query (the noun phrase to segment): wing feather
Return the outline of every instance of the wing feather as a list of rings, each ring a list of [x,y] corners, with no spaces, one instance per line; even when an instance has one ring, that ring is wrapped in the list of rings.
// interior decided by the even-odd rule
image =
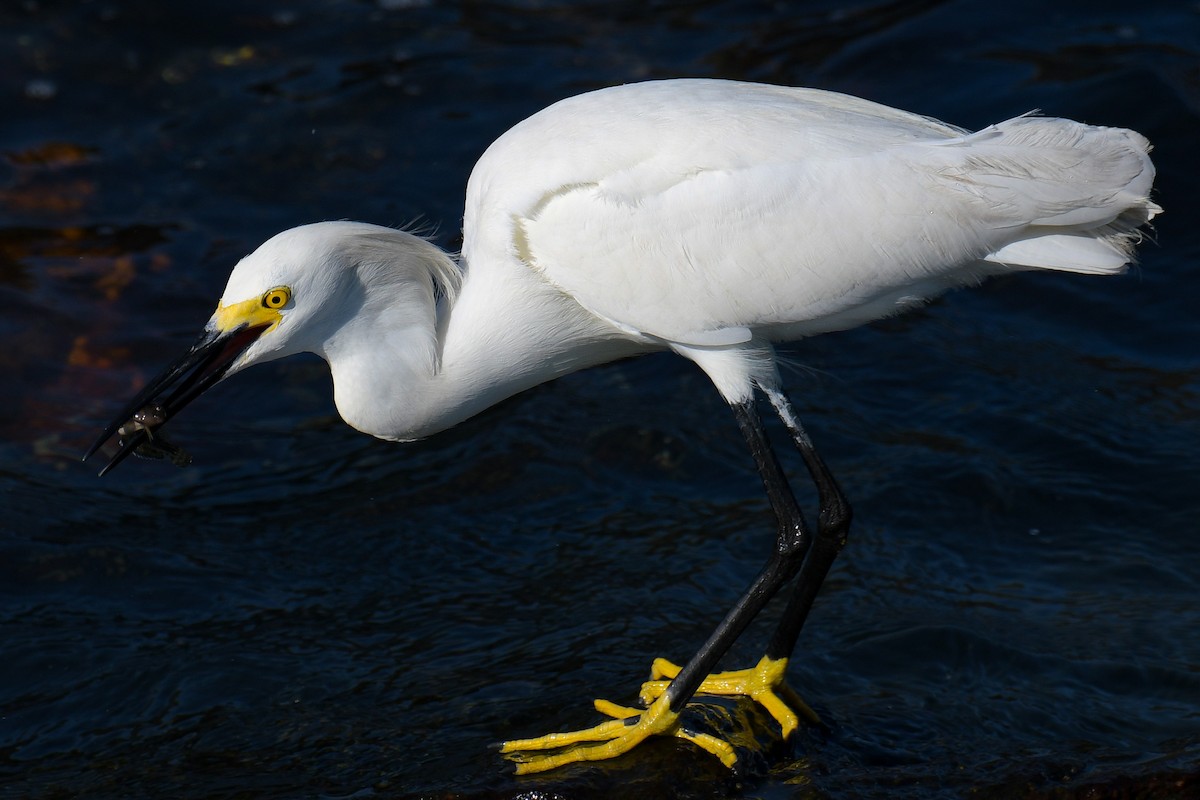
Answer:
[[[915,114],[828,92],[715,81],[671,81],[618,87],[565,100],[521,123],[496,141],[480,161],[469,182],[463,253],[470,269],[497,268],[496,258],[524,266],[621,331],[686,345],[717,347],[763,338],[790,338],[845,328],[900,310],[950,287],[1013,268],[1045,268],[1110,273],[1127,262],[1135,230],[1158,210],[1146,197],[1153,175],[1144,139],[1132,132],[1026,116],[972,134]]]

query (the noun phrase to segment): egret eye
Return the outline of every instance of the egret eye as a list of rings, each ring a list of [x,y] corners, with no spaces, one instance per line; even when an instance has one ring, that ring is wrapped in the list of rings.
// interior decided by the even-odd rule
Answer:
[[[291,290],[287,287],[277,287],[265,293],[262,299],[262,304],[264,308],[273,309],[279,309],[287,305],[291,298]]]

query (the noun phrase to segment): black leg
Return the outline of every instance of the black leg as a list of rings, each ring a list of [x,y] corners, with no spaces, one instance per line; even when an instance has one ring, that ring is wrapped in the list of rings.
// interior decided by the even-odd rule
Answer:
[[[787,661],[824,577],[845,540],[850,518],[849,506],[797,420],[785,396],[776,389],[763,389],[786,425],[816,485],[820,503],[819,537],[813,538],[783,472],[771,448],[752,399],[732,406],[735,418],[751,450],[778,523],[775,547],[762,571],[691,660],[676,674],[673,665],[663,671],[656,661],[655,674],[676,675],[666,687],[657,681],[643,685],[644,712],[597,699],[596,709],[613,719],[584,730],[506,742],[501,750],[517,763],[517,773],[539,772],[574,762],[602,760],[623,754],[651,735],[678,736],[715,755],[729,768],[738,760],[733,745],[709,734],[690,731],[678,724],[679,714],[699,688],[723,695],[744,695],[755,699],[779,722],[785,738],[797,726],[799,714],[816,721],[816,717],[783,682]],[[799,581],[789,600],[785,617],[777,629],[762,660],[753,668],[713,676],[710,684],[705,682],[730,647],[771,598],[793,577]]]
[[[709,638],[672,681],[666,690],[671,710],[677,712],[683,708],[733,643],[766,604],[800,569],[812,542],[812,537],[780,465],[769,443],[759,415],[752,400],[731,406],[739,426],[752,452],[778,524],[775,548],[763,570]]]
[[[788,430],[814,482],[818,493],[819,511],[817,534],[808,555],[803,564],[781,621],[768,646],[766,654],[771,659],[788,658],[792,652],[819,590],[836,558],[846,543],[852,516],[851,506],[801,425],[787,397],[780,389],[770,389],[765,393]]]

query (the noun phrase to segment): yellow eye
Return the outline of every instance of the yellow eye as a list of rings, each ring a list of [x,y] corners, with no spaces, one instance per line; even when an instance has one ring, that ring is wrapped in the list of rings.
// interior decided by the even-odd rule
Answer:
[[[287,305],[291,298],[291,290],[287,287],[277,287],[264,294],[261,301],[264,308],[273,309],[280,309]]]

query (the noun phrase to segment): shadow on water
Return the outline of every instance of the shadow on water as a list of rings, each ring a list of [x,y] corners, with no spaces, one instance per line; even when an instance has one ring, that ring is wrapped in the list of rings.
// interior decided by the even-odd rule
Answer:
[[[1194,224],[1200,12],[1191,4],[899,2],[657,3],[312,0],[167,4],[19,2],[0,7],[1,88],[7,110],[0,148],[0,797],[794,798],[1172,798],[1200,796],[1200,564],[1198,322],[1189,271],[1200,249]],[[721,707],[755,734],[738,774],[674,741],[654,742],[615,762],[514,779],[495,742],[596,723],[591,697],[630,703],[653,657],[687,658],[759,567],[771,537],[765,502],[728,413],[701,373],[662,355],[579,373],[522,395],[431,441],[401,446],[366,439],[337,420],[325,365],[306,357],[254,369],[224,384],[172,426],[193,467],[132,460],[101,482],[77,458],[118,406],[197,335],[233,262],[280,228],[324,218],[425,225],[441,245],[455,247],[465,182],[475,158],[506,127],[557,98],[610,83],[689,74],[841,89],[975,128],[1031,109],[1142,130],[1155,144],[1163,218],[1139,268],[1112,281],[1045,275],[1004,278],[902,317],[790,348],[792,396],[856,506],[856,527],[806,629],[789,678],[830,725],[783,746],[753,708]],[[772,607],[729,656],[729,668],[754,662],[779,610]]]

